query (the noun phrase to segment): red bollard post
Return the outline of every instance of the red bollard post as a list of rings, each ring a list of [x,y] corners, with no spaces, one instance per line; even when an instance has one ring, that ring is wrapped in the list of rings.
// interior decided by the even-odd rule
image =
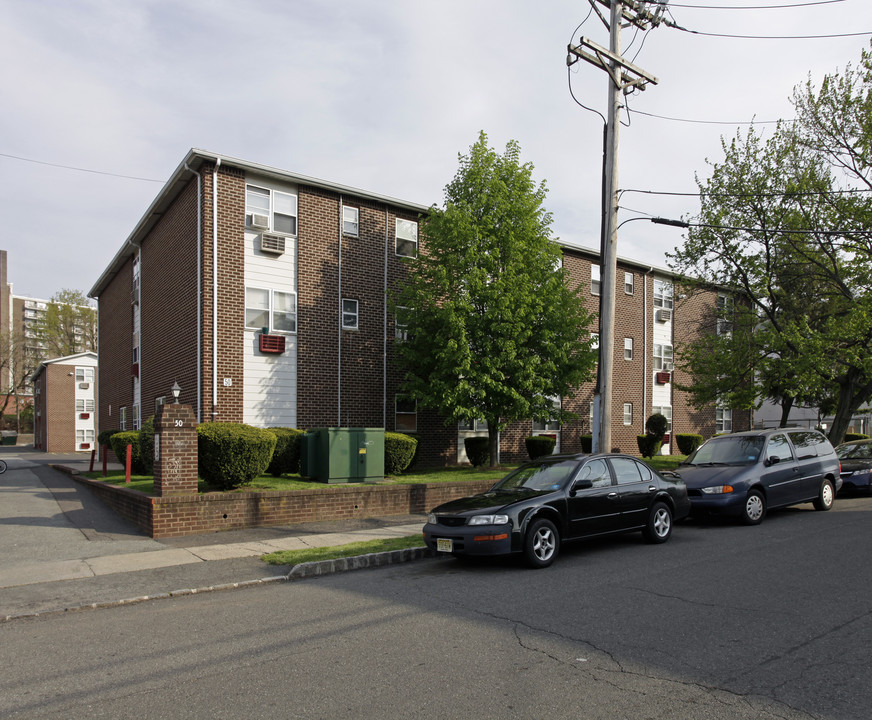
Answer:
[[[93,472],[96,452],[96,448],[92,449],[92,450],[90,462],[89,472]]]
[[[107,464],[108,450],[108,446],[104,445],[102,448],[102,469],[103,477],[107,477]]]
[[[128,443],[126,451],[126,465],[125,471],[126,473],[125,480],[126,484],[131,482],[131,474],[132,452],[132,445]]]

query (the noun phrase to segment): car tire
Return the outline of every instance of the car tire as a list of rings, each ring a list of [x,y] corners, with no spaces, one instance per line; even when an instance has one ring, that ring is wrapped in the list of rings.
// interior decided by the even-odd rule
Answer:
[[[742,509],[742,513],[741,518],[744,525],[756,525],[762,522],[766,513],[766,502],[764,496],[758,490],[750,490]]]
[[[524,547],[524,553],[528,564],[535,568],[544,568],[550,566],[559,553],[560,545],[560,539],[555,525],[549,520],[543,518],[532,522],[525,536]]]
[[[832,481],[825,478],[820,487],[818,496],[813,502],[815,509],[819,511],[829,511],[833,506],[835,498],[835,491]]]
[[[662,502],[657,502],[651,508],[646,526],[642,531],[643,536],[646,541],[653,544],[665,543],[670,537],[672,532],[673,522],[672,513],[668,505]]]

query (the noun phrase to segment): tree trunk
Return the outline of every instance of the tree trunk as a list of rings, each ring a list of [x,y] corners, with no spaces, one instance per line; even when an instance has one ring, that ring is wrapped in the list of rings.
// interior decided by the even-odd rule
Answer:
[[[487,419],[488,423],[489,456],[490,467],[493,468],[498,465],[499,449],[499,434],[498,427],[499,419],[494,420],[490,419]]]
[[[786,396],[782,396],[780,401],[781,409],[781,418],[779,426],[781,428],[787,427],[789,415],[794,403],[795,398]]]
[[[867,402],[872,394],[872,380],[860,385],[858,384],[863,381],[858,370],[852,368],[848,370],[847,374],[838,382],[839,392],[833,423],[827,437],[834,446],[840,444],[843,440],[851,419],[860,406]]]

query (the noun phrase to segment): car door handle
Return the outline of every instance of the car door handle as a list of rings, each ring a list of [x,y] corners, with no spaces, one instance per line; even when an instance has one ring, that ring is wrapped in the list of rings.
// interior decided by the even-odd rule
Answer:
[[[607,495],[608,500],[609,499],[615,499],[619,496],[618,495],[616,492],[612,492]]]
[[[652,485],[649,485],[648,490],[650,492],[656,492],[657,490],[656,486]]]

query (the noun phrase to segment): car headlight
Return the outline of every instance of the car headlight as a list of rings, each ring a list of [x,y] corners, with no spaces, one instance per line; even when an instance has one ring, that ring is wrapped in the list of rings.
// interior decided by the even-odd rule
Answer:
[[[731,493],[735,490],[732,486],[728,485],[723,485],[719,486],[714,486],[701,488],[701,492],[705,494],[724,494]]]
[[[470,517],[468,524],[471,525],[495,525],[506,524],[510,521],[508,515],[502,514],[495,515],[481,515]]]
[[[870,469],[865,469],[861,470],[853,471],[852,476],[867,475],[871,473]]]
[[[427,517],[427,522],[431,524],[437,524],[438,521],[435,513],[429,513]]]

